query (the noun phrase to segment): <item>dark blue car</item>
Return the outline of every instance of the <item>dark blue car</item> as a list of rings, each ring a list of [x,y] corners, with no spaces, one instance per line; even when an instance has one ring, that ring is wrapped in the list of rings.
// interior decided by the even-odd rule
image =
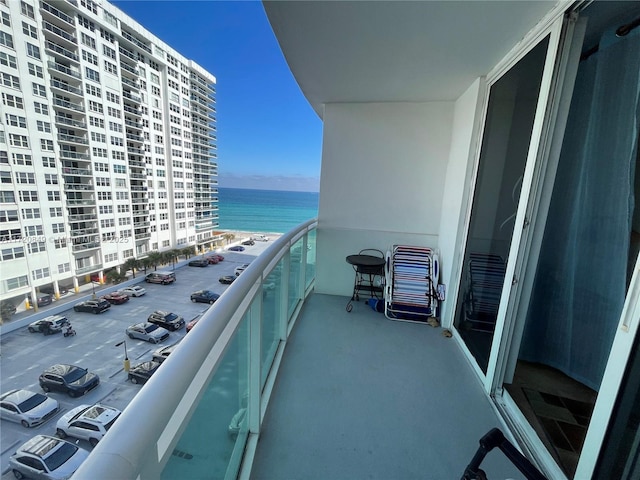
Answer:
[[[211,291],[207,290],[201,290],[195,292],[191,294],[190,298],[192,302],[196,303],[196,302],[213,304],[219,297],[220,295]]]

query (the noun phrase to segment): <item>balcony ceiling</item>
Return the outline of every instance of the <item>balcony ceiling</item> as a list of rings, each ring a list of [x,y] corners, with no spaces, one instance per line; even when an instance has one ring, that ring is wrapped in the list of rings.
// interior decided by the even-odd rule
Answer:
[[[477,77],[490,71],[508,52],[557,2],[544,0],[464,1],[263,1],[265,10],[287,62],[302,91],[317,113],[322,117],[323,104],[337,102],[404,102],[450,100],[458,98]]]

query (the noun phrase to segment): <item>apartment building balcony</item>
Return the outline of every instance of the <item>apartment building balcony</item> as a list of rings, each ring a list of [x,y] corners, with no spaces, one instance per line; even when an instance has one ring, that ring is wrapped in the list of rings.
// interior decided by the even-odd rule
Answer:
[[[95,206],[97,201],[93,198],[89,198],[73,199],[69,198],[66,200],[66,204],[72,206]]]
[[[151,223],[150,221],[135,221],[134,219],[134,228],[150,227]]]
[[[72,183],[65,183],[64,186],[64,190],[67,191],[92,191],[94,190],[94,186],[90,184]]]
[[[97,219],[97,215],[95,214],[72,214],[67,216],[67,218],[70,223],[82,222],[89,221],[96,221]]]
[[[121,59],[127,59],[137,64],[137,57],[134,51],[132,51],[122,46],[119,46],[119,50],[121,57]]]
[[[134,237],[136,241],[149,239],[151,237],[151,233],[149,232],[142,232],[140,233],[136,233],[135,232]]]
[[[132,215],[135,217],[139,217],[148,216],[149,214],[149,210],[145,209],[133,209],[132,211]],[[134,219],[134,224],[136,221],[134,217]]]
[[[120,67],[122,68],[122,72],[126,72],[136,80],[137,80],[140,75],[140,70],[127,64],[123,62],[120,62]]]
[[[142,100],[140,96],[134,95],[128,92],[124,91],[123,91],[122,95],[124,100],[126,101],[133,102],[137,104],[141,103]]]
[[[470,365],[453,339],[443,336],[440,329],[421,324],[392,321],[360,301],[349,314],[345,309],[347,297],[312,293],[315,280],[315,223],[309,221],[278,239],[243,272],[219,300],[202,315],[195,335],[188,335],[122,413],[122,420],[116,423],[76,473],[79,478],[302,478],[314,480],[357,478],[391,479],[459,478],[478,447],[478,440],[491,428],[502,426]],[[514,467],[500,453],[489,455],[482,464],[489,478],[522,478]]]
[[[129,166],[141,168],[145,168],[146,166],[145,162],[137,160],[132,159],[130,158],[128,162]]]
[[[140,89],[140,85],[138,82],[134,81],[131,80],[125,77],[121,77],[121,82],[122,84],[134,89],[138,90]]]
[[[58,124],[71,126],[87,130],[87,125],[85,121],[81,120],[76,120],[76,119],[61,115],[56,115],[55,118],[56,123]]]
[[[51,88],[55,90],[61,90],[66,94],[70,94],[75,95],[79,97],[84,97],[83,92],[81,88],[74,86],[62,81],[52,78],[50,82]]]
[[[89,161],[90,160],[90,156],[89,154],[74,152],[76,151],[62,150],[60,152],[60,157],[62,158],[75,159],[85,160]]]
[[[53,34],[57,42],[61,42],[69,48],[77,47],[77,41],[76,36],[72,34],[49,22],[44,19],[42,25],[45,31],[45,35],[49,34]],[[75,32],[75,27],[73,29]]]
[[[96,236],[89,236],[91,237],[73,238],[72,251],[74,253],[78,253],[88,251],[86,250],[98,249],[101,247],[100,242],[95,240]]]
[[[128,141],[132,141],[140,143],[143,143],[144,141],[144,137],[134,133],[131,133],[127,132],[126,134],[126,138]]]
[[[81,75],[79,71],[74,69],[69,68],[69,67],[54,61],[48,61],[47,64],[49,68],[76,80],[81,80]]]
[[[144,150],[143,150],[139,148],[127,145],[127,152],[130,154],[140,155],[144,155]]]
[[[147,186],[135,186],[133,184],[130,188],[131,191],[140,191],[145,192],[149,189],[148,188]]]
[[[49,40],[45,40],[45,50],[52,55],[57,58],[58,56],[62,57],[66,60],[71,60],[79,63],[79,57],[76,53],[61,46]]]
[[[69,233],[71,237],[82,237],[86,235],[96,235],[99,233],[99,229],[96,227],[92,227],[94,228],[89,228],[71,229]]]
[[[78,268],[75,269],[75,273],[76,275],[80,275],[90,273],[97,271],[102,270],[103,266],[101,263],[99,264],[90,265]]]
[[[82,104],[72,102],[68,99],[58,96],[54,94],[52,101],[54,106],[77,112],[84,112],[84,108]]]
[[[138,130],[142,130],[143,126],[142,125],[139,121],[135,121],[130,119],[125,118],[125,125],[128,127]]]
[[[134,204],[148,204],[148,197],[144,196],[140,196],[132,195],[131,199],[131,203]]]
[[[88,145],[88,139],[85,137],[78,136],[59,133],[57,136],[59,142],[77,144],[84,145]]]
[[[141,117],[143,115],[142,114],[137,108],[133,108],[127,105],[123,105],[123,110],[129,114]]]
[[[88,168],[67,167],[63,163],[62,172],[65,177],[65,179],[67,175],[72,176],[92,176],[92,170]]]
[[[65,28],[71,28],[75,31],[75,22],[73,17],[67,14],[55,7],[45,2],[41,2],[41,8],[40,10],[42,17],[59,25]]]
[[[150,46],[141,40],[137,38],[131,34],[123,30],[122,29],[121,35],[122,33],[122,38],[134,46],[143,50],[149,54],[153,53]]]

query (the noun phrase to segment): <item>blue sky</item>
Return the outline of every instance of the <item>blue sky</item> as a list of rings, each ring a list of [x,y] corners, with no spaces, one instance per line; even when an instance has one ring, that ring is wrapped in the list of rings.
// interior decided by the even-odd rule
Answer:
[[[178,52],[196,62],[215,76],[217,80],[216,91],[219,187],[253,188],[281,190],[317,191],[319,183],[322,127],[321,121],[306,101],[289,70],[269,24],[261,2],[253,1],[200,1],[114,0],[110,2]]]

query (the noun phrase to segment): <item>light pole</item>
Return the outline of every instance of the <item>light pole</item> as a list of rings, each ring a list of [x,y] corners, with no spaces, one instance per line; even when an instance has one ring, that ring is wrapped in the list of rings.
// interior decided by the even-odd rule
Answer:
[[[91,281],[92,287],[92,299],[94,300],[96,299],[95,286],[95,282],[93,281]]]
[[[127,348],[126,344],[126,340],[123,340],[123,341],[116,344],[115,347],[120,347],[118,346],[124,345],[125,358],[124,359],[124,371],[128,373],[130,369],[130,362],[128,358]]]

